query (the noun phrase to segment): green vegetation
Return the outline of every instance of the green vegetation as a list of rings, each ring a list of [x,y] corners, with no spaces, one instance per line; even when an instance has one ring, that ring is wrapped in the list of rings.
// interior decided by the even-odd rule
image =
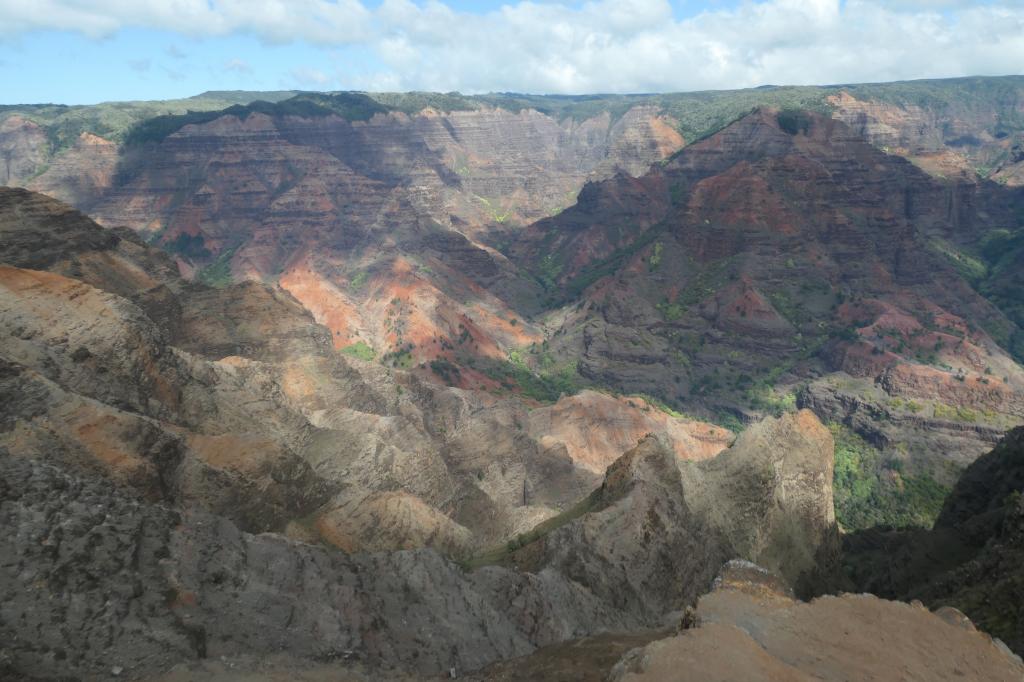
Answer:
[[[553,254],[550,253],[541,258],[536,270],[535,274],[538,280],[545,290],[554,290],[557,286],[557,282],[558,278],[561,273],[563,266]]]
[[[909,475],[902,472],[902,462],[898,460],[885,461],[881,452],[845,426],[829,424],[835,443],[834,497],[837,521],[848,531],[864,529],[880,525],[896,527],[918,526],[931,527],[950,489],[938,483],[929,475]]]
[[[505,222],[513,210],[510,208],[506,209],[503,213],[499,213],[497,209],[490,200],[482,196],[474,194],[473,196],[486,208],[488,214],[493,221],[500,224]]]
[[[461,379],[461,372],[457,365],[444,358],[436,358],[428,364],[433,373],[442,379],[445,383],[450,385],[455,384]]]
[[[806,301],[799,298],[795,298],[789,291],[783,290],[777,290],[769,293],[768,296],[771,304],[779,314],[794,326],[799,329],[805,324],[813,320],[814,316],[807,310]]]
[[[916,401],[911,399],[904,400],[898,397],[892,397],[887,402],[890,407],[896,410],[905,410],[916,414],[922,411],[923,405]]]
[[[735,434],[738,434],[745,430],[745,425],[736,415],[729,412],[719,412],[711,420],[712,423],[727,429]]]
[[[693,262],[687,264],[692,268],[699,268],[685,280],[685,284],[676,297],[670,301],[667,297],[655,306],[666,321],[671,322],[681,319],[689,308],[705,300],[724,285],[728,281],[732,259],[726,258],[700,266]]]
[[[1016,325],[1017,329],[995,319],[987,320],[983,325],[987,333],[1020,362],[1024,362],[1024,305],[1024,225],[1024,203],[1018,209],[1017,226],[1012,229],[993,229],[972,245],[954,245],[945,240],[935,239],[930,243],[932,250],[944,257],[969,284],[998,308]],[[934,328],[934,324],[924,324],[929,328]]]
[[[511,93],[477,95],[473,99],[485,105],[492,106],[515,112],[532,109],[562,121],[570,118],[580,121],[609,113],[613,122],[618,120],[633,107],[642,104],[649,103],[658,96],[650,95],[535,95]]]
[[[829,109],[826,98],[838,89],[815,87],[780,87],[768,86],[755,89],[671,94],[655,96],[655,102],[663,107],[669,115],[678,121],[678,130],[689,143],[693,143],[711,135],[758,108],[798,109],[825,112]]]
[[[966,114],[973,109],[981,110],[994,108],[998,114],[994,134],[1007,134],[1020,130],[1024,125],[1024,117],[1013,104],[1020,96],[1020,90],[1024,85],[1024,78],[1018,76],[999,78],[971,77],[962,78],[921,80],[880,84],[851,85],[842,87],[859,99],[873,99],[883,102],[900,105],[912,105],[942,111],[962,111]]]
[[[1020,362],[1024,362],[1024,334],[1019,330],[1024,328],[1024,241],[1024,208],[1022,206],[1016,229],[992,229],[971,247],[955,246],[945,240],[935,239],[931,242],[931,248],[946,259],[967,282],[1005,314],[1019,328],[1015,330],[997,322],[991,322],[984,327],[995,341],[1008,351]]]
[[[368,273],[365,271],[359,271],[350,277],[350,285],[353,290],[358,291],[364,285],[368,278]]]
[[[562,292],[562,301],[575,299],[590,285],[606,276],[613,274],[619,270],[638,252],[653,242],[660,235],[661,227],[649,229],[637,236],[631,241],[613,251],[607,258],[590,264],[566,284]]]
[[[193,235],[185,233],[180,233],[176,239],[165,246],[166,250],[183,256],[193,261],[209,259],[211,255],[210,251],[205,247],[205,241],[202,235]]]
[[[745,391],[744,396],[752,408],[774,416],[780,416],[785,413],[796,411],[796,395],[793,391],[781,395],[776,392],[767,381],[762,380],[755,383]]]
[[[1020,329],[1024,329],[1024,267],[1024,208],[1022,206],[1017,228],[1013,230],[1003,229],[990,231],[980,243],[980,255],[988,267],[985,277],[975,285],[979,292],[1000,309]],[[1007,330],[987,329],[994,339],[1011,352],[1019,362],[1024,362],[1024,333],[1018,330],[1014,335]]]
[[[988,267],[982,260],[954,247],[945,240],[935,239],[930,243],[933,249],[944,256],[963,278],[975,286],[982,281],[988,273]]]
[[[981,255],[985,261],[995,267],[1002,265],[1007,255],[1013,254],[1024,248],[1024,230],[1020,229],[1015,230],[997,229],[989,232],[983,237],[980,249]]]
[[[339,349],[341,353],[357,358],[364,361],[372,361],[376,356],[376,351],[364,341],[360,340],[354,343]]]
[[[988,421],[995,419],[998,415],[996,412],[986,409],[977,410],[962,406],[947,405],[943,403],[934,403],[933,413],[936,418],[972,423]]]
[[[729,278],[729,267],[733,261],[729,258],[710,262],[687,281],[677,300],[679,304],[687,308],[703,301],[724,285]]]
[[[653,271],[657,269],[660,264],[662,259],[663,247],[662,242],[655,242],[651,255],[648,262],[650,271]]]
[[[443,112],[464,111],[479,109],[481,105],[477,98],[462,95],[457,92],[442,93],[426,92],[407,92],[405,93],[364,93],[371,99],[390,110],[400,111],[409,114],[414,114],[428,108]]]
[[[798,109],[784,109],[777,114],[777,120],[780,128],[791,135],[805,134],[809,131],[811,123],[811,119],[805,111]]]
[[[769,86],[760,88],[743,90],[658,94],[610,95],[528,95],[509,93],[475,96],[475,101],[513,111],[533,109],[560,120],[571,118],[578,121],[609,113],[613,122],[619,119],[634,106],[647,104],[660,107],[678,123],[678,130],[690,144],[714,133],[758,107],[770,107],[826,111],[828,107],[825,98],[839,88]]]
[[[678,302],[670,302],[666,299],[658,304],[656,307],[666,321],[671,322],[678,320],[682,317],[686,309]]]
[[[205,111],[219,111],[236,104],[247,104],[255,100],[278,101],[294,96],[296,92],[290,91],[250,92],[246,91],[212,91],[190,98],[175,100],[123,102],[107,102],[94,105],[71,106],[50,104],[0,106],[0,121],[13,113],[37,123],[46,131],[51,151],[56,153],[72,145],[84,131],[118,143],[123,142],[129,131],[142,122],[160,116]]]
[[[0,119],[15,112],[45,127],[54,152],[70,146],[82,132],[89,132],[117,142],[140,143],[159,141],[189,123],[204,123],[226,112],[246,117],[255,110],[272,116],[291,115],[318,117],[335,114],[350,120],[366,120],[378,112],[397,111],[413,114],[427,107],[446,112],[478,109],[487,105],[515,112],[530,108],[560,120],[584,120],[608,113],[614,123],[637,104],[659,106],[677,124],[677,128],[689,145],[706,137],[761,106],[781,109],[780,124],[785,130],[801,130],[806,122],[790,112],[804,110],[827,112],[830,107],[827,98],[843,90],[860,99],[873,99],[897,105],[913,105],[942,110],[996,110],[995,135],[1008,135],[1024,129],[1024,117],[1016,106],[1024,81],[1019,75],[994,78],[967,78],[821,87],[811,86],[786,87],[768,86],[743,90],[656,94],[608,95],[534,95],[507,93],[468,96],[455,92],[366,93],[356,92],[322,93],[286,91],[253,92],[237,91],[209,91],[192,98],[150,102],[111,102],[90,106],[69,106],[49,104],[0,106]]]
[[[525,396],[544,403],[556,402],[561,395],[574,395],[586,385],[577,370],[577,362],[566,363],[559,366],[551,363],[537,371],[531,370],[524,361],[520,352],[512,350],[506,362],[501,363],[490,360],[473,361],[481,365],[477,368],[509,390],[516,389]]]
[[[383,364],[398,368],[405,369],[412,367],[413,361],[412,352],[415,348],[414,344],[410,342],[400,346],[382,356],[381,361]]]
[[[362,93],[347,92],[334,94],[314,93],[303,93],[278,102],[256,101],[246,104],[236,104],[221,110],[190,111],[157,116],[141,121],[132,127],[124,137],[125,145],[136,145],[159,142],[186,125],[206,123],[225,115],[232,115],[244,120],[254,113],[259,113],[274,117],[297,116],[308,118],[321,118],[336,114],[348,120],[367,120],[377,113],[386,113],[388,108]]]
[[[231,260],[237,250],[238,246],[225,251],[211,264],[201,269],[197,274],[196,279],[203,283],[216,288],[223,288],[233,283],[233,278],[231,270]]]

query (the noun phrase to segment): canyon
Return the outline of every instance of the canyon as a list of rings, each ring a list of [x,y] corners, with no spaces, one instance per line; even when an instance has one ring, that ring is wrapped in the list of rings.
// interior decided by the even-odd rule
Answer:
[[[784,569],[793,580],[815,585],[825,578],[836,540],[831,498],[831,435],[809,411],[768,420],[735,440],[723,428],[645,413],[651,407],[593,393],[554,403],[561,429],[544,429],[552,415],[528,414],[521,402],[420,381],[410,373],[347,357],[332,350],[329,333],[292,301],[260,284],[244,282],[218,290],[178,278],[170,258],[126,233],[117,235],[57,201],[21,190],[3,190],[0,202],[5,239],[0,272],[3,328],[3,514],[9,534],[3,580],[5,658],[41,674],[103,676],[110,659],[134,676],[154,672],[176,661],[283,647],[298,657],[328,657],[352,650],[365,663],[431,674],[453,667],[466,670],[599,629],[649,627],[661,623],[665,606],[692,601],[725,559],[738,553]],[[785,452],[785,475],[733,510],[711,489],[733,485],[749,466],[753,475]],[[588,436],[611,447],[639,429],[652,429],[622,456],[608,454],[607,471],[597,475],[599,448],[581,448],[570,423],[590,417]],[[472,571],[454,561],[509,538],[507,556],[479,555]],[[522,542],[517,534],[547,520],[552,527],[539,544]],[[70,625],[41,638],[29,634],[54,617]],[[608,403],[616,421],[595,419],[586,408]],[[752,514],[764,519],[758,533],[739,520]],[[546,436],[543,445],[529,436],[531,418]],[[649,555],[644,576],[635,571],[638,552]],[[794,541],[808,554],[787,559]]]
[[[988,679],[1021,679],[1020,612],[990,606],[1019,603],[1020,430],[1024,417],[1024,154],[1024,78],[1007,77],[705,93],[581,97],[412,93],[206,93],[194,100],[74,108],[19,106],[0,108],[0,515],[6,529],[0,566],[0,674],[15,679],[339,679],[556,679],[578,668],[582,679],[667,679],[682,666],[697,678],[838,679],[861,664],[846,645],[824,644],[812,662],[795,642],[855,630],[864,649],[903,635],[959,658],[875,659],[865,675],[901,665],[921,678],[946,679],[951,670]]]

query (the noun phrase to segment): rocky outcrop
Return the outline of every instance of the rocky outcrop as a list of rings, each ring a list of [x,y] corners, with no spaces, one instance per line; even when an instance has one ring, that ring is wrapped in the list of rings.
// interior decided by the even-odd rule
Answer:
[[[329,331],[311,322],[309,313],[285,291],[254,282],[244,282],[232,287],[220,289],[191,285],[185,288],[175,304],[164,300],[153,292],[142,298],[142,306],[151,319],[159,320],[169,307],[176,306],[174,319],[162,320],[171,344],[186,351],[214,360],[235,356],[268,362],[281,362],[297,356],[327,353],[332,345]]]
[[[5,357],[37,370],[49,379],[87,397],[128,410],[170,420],[180,412],[195,409],[182,399],[190,384],[187,359],[167,353],[161,333],[138,308],[122,298],[99,290],[79,281],[40,271],[0,266],[0,318],[3,322],[1,335]]]
[[[454,521],[437,509],[428,505],[417,497],[408,493],[396,491],[373,493],[364,496],[348,495],[339,507],[329,506],[328,510],[320,514],[316,522],[316,534],[326,542],[350,553],[359,552],[390,551],[430,546],[450,557],[466,558],[474,545],[472,532]]]
[[[225,514],[248,530],[279,530],[317,510],[343,484],[360,482],[372,491],[401,486],[441,507],[451,497],[452,475],[440,455],[445,439],[426,421],[444,420],[446,410],[463,408],[456,402],[437,409],[440,400],[428,391],[404,403],[414,412],[403,416],[391,375],[377,377],[389,395],[387,402],[332,351],[327,333],[286,295],[254,283],[218,291],[171,280],[166,284],[120,278],[113,267],[99,284],[141,302],[143,309],[118,295],[54,273],[2,265],[0,269],[0,318],[4,320],[3,360],[10,369],[11,400],[6,401],[7,428],[1,439],[22,454],[51,452],[63,462],[108,475],[150,497]],[[4,257],[16,263],[60,270],[68,260],[118,249],[118,238],[73,212],[65,222],[52,225],[52,249],[43,230],[26,255],[13,238]],[[516,529],[516,508],[526,505],[521,496],[509,495],[495,507],[490,493],[471,494],[489,481],[476,478],[476,466],[455,476],[469,489],[461,495],[490,510],[474,527],[480,542],[493,542]],[[561,474],[535,487],[547,513],[584,495],[594,474],[579,473],[558,454],[531,458],[537,479],[552,459],[562,464]],[[344,425],[321,415],[325,404],[344,405],[357,420]],[[378,462],[349,479],[346,463],[361,454]],[[380,461],[382,442],[405,429],[418,435],[404,438]],[[520,465],[507,484],[522,489],[529,473]],[[377,434],[366,428],[369,414],[383,426]],[[516,457],[515,441],[507,438],[506,457]],[[23,195],[28,208],[47,202]],[[504,417],[518,407],[510,405],[495,411]],[[422,475],[429,461],[437,477]],[[435,538],[427,533],[416,540],[428,544]],[[471,438],[455,452],[474,447]],[[156,311],[154,323],[144,308]],[[395,548],[408,544],[396,538]]]
[[[179,271],[164,253],[144,246],[134,232],[103,229],[86,216],[67,205],[43,195],[20,189],[0,187],[0,261],[8,265],[26,269],[45,270],[80,280],[105,291],[129,298],[159,285],[177,281]]]
[[[717,457],[701,461],[680,461],[665,442],[650,436],[608,468],[603,485],[588,500],[586,513],[510,554],[509,562],[529,570],[553,569],[571,577],[646,626],[658,625],[666,610],[681,610],[705,590],[718,565],[731,557],[762,561],[795,580],[803,594],[816,594],[834,585],[838,563],[838,538],[832,502],[833,438],[809,410],[754,425]]]
[[[1024,664],[1002,644],[975,630],[968,619],[945,611],[931,613],[922,606],[882,600],[870,595],[846,595],[820,598],[810,603],[796,602],[776,576],[753,564],[730,562],[716,581],[714,591],[701,598],[694,615],[679,634],[630,652],[614,667],[609,679],[618,681],[719,680],[815,680],[888,679],[896,675],[914,679],[947,680],[971,679],[1018,680],[1024,673]]]
[[[888,394],[894,396],[936,400],[946,405],[971,408],[975,407],[985,412],[996,412],[1018,419],[1024,419],[1024,395],[1016,392],[1010,382],[997,379],[990,379],[980,374],[968,376],[964,373],[953,374],[942,369],[918,365],[898,365],[885,369],[878,377],[878,384]]]
[[[839,548],[832,493],[834,446],[831,434],[809,410],[802,410],[777,419],[769,418],[746,429],[731,447],[716,458],[683,467],[683,490],[692,513],[708,518],[711,527],[728,540],[729,555],[753,561],[783,575],[802,595],[819,593],[834,584]]]
[[[683,486],[676,457],[666,444],[649,437],[609,467],[603,486],[592,498],[594,510],[513,554],[513,561],[526,570],[552,570],[571,577],[613,605],[630,619],[632,627],[660,624],[665,612],[683,608],[705,590],[713,576],[714,567],[729,556],[728,549],[709,526],[707,518],[691,511]]]
[[[546,536],[543,547],[525,546],[517,558],[538,561],[540,570],[526,573],[488,565],[467,573],[431,550],[351,555],[272,534],[249,535],[224,518],[203,512],[144,501],[106,476],[88,472],[59,457],[0,449],[0,517],[4,522],[3,555],[12,559],[0,566],[0,599],[6,663],[13,672],[100,678],[116,667],[132,678],[168,668],[175,662],[283,650],[298,660],[346,658],[369,666],[421,674],[475,669],[497,659],[526,654],[539,647],[605,630],[622,630],[660,621],[667,609],[680,608],[704,591],[722,558],[745,548],[728,536],[719,519],[733,515],[733,508],[691,511],[677,456],[667,445],[651,437],[613,464],[584,517]],[[376,495],[346,511],[323,517],[340,545],[359,536],[357,514],[383,514],[382,527],[406,540],[411,532],[431,532],[459,543],[468,531],[451,532],[452,524],[406,495]],[[778,537],[773,528],[786,517],[788,528],[800,528],[817,510],[804,503],[816,482],[785,475],[789,468],[780,460],[782,476],[764,536]],[[765,427],[796,457],[792,467],[805,469],[799,438],[814,439],[813,425],[794,421]],[[207,457],[226,470],[259,464],[238,443],[206,444]],[[732,455],[748,461],[746,468],[729,468],[731,476],[761,476],[749,443]],[[750,555],[780,556],[759,546],[748,548]],[[54,619],[68,624],[66,628],[43,627]],[[387,514],[388,505],[403,507],[402,515]]]
[[[377,666],[407,668],[427,674],[478,667],[496,658],[527,653],[536,646],[617,624],[616,614],[577,586],[552,574],[529,576],[491,568],[467,577],[460,569],[429,550],[350,557],[272,535],[254,536],[242,533],[224,519],[200,513],[186,513],[140,503],[104,480],[73,475],[34,459],[0,453],[0,459],[0,512],[5,528],[0,584],[5,657],[9,670],[47,676],[73,675],[105,680],[114,668],[133,678],[166,668],[178,661],[240,653],[285,650],[302,659],[352,656]]]

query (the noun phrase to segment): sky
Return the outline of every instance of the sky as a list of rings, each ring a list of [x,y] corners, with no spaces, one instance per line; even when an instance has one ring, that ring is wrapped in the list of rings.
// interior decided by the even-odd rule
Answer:
[[[565,93],[631,93],[743,88],[769,84],[826,84],[1024,73],[1024,0],[480,0],[0,0],[0,103],[88,104],[103,101],[178,98],[210,90],[326,90]]]

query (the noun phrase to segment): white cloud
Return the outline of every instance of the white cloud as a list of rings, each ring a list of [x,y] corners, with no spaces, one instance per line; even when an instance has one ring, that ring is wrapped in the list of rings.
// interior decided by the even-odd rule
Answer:
[[[252,33],[269,42],[285,42],[300,40],[323,45],[359,42],[368,31],[371,14],[359,0],[94,0],[88,3],[77,0],[0,0],[0,33],[15,33],[36,29],[55,29],[77,31],[92,37],[106,37],[125,27],[161,28],[191,36],[216,36],[239,32]]]
[[[503,90],[534,92],[636,92],[748,87],[763,84],[819,84],[1020,72],[1024,61],[1024,0],[844,0],[749,0],[732,9],[710,8],[695,16],[676,20],[668,0],[595,0],[570,4],[517,0],[484,14],[457,11],[437,0],[385,0],[373,11],[357,0],[96,0],[88,4],[78,0],[0,0],[0,34],[43,28],[75,30],[91,36],[105,36],[130,26],[160,28],[193,37],[248,33],[272,43],[302,42],[324,46],[357,45],[375,56],[374,70],[346,69],[345,85],[371,89],[421,89],[472,92]],[[290,77],[306,88],[340,84],[338,78],[312,68],[293,71]]]
[[[510,90],[533,92],[638,92],[748,87],[764,84],[817,84],[1019,72],[1024,64],[1024,2],[1009,0],[982,5],[954,0],[903,0],[899,8],[880,0],[771,0],[744,3],[733,9],[710,9],[689,19],[676,20],[665,0],[593,0],[576,7],[523,1],[482,16],[456,13],[433,1],[420,7],[406,0],[386,0],[378,12],[380,36],[373,46],[386,69],[364,76],[359,85],[368,89],[382,88],[477,91]]]

